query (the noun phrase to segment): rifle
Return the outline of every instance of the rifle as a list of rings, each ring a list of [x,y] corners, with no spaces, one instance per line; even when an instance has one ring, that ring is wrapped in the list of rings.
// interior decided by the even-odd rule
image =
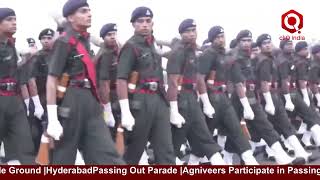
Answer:
[[[36,157],[35,162],[40,165],[49,165],[50,161],[50,150],[54,148],[54,143],[53,138],[50,137],[46,134],[48,133],[43,133],[41,139],[41,141],[37,156]]]
[[[41,141],[38,152],[36,157],[35,162],[40,165],[49,165],[50,161],[50,150],[54,148],[54,139],[47,134],[45,130],[46,129],[46,125],[43,125],[44,132],[43,133],[41,137]],[[70,116],[70,109],[65,107],[58,107],[58,114],[61,118],[62,117],[66,118]],[[41,121],[44,122],[48,122],[48,117],[46,113],[42,116]]]
[[[121,155],[119,156],[123,156],[125,150],[124,141],[124,129],[119,125],[117,128],[117,130],[115,140],[115,145],[117,152]]]

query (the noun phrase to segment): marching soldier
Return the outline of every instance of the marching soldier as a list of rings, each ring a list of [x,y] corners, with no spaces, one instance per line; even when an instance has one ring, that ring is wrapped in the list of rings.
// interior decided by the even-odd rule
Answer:
[[[34,164],[33,144],[28,122],[26,116],[22,101],[17,93],[17,89],[19,81],[17,66],[18,56],[15,47],[15,40],[11,37],[16,31],[16,16],[14,10],[7,8],[0,8],[0,102],[0,141],[4,142],[5,153],[7,159],[14,159],[19,160],[21,164]]]
[[[95,67],[92,61],[90,52],[89,35],[86,30],[91,26],[91,15],[89,6],[86,0],[68,0],[63,7],[63,15],[70,24],[70,28],[61,36],[55,42],[49,62],[49,67],[47,83],[47,105],[48,119],[47,134],[59,142],[55,143],[55,147],[52,152],[52,164],[74,164],[76,156],[77,149],[82,150],[84,160],[86,164],[124,164],[120,157],[116,151],[107,126],[104,122],[102,110],[96,89],[96,76]],[[58,107],[57,104],[57,90],[65,93]],[[67,87],[61,86],[58,87],[58,78],[62,77],[64,81],[68,80]]]
[[[317,108],[320,108],[320,91],[319,87],[320,79],[320,46],[319,44],[312,46],[312,55],[313,59],[311,63],[310,75],[309,80],[310,84],[310,88],[314,97],[314,101],[316,105]]]
[[[43,107],[46,107],[46,85],[48,73],[48,64],[49,58],[54,41],[54,31],[51,29],[43,29],[40,33],[38,38],[42,45],[42,49],[37,52],[33,57],[31,71],[31,78],[28,82],[29,90],[30,95],[34,105],[34,115],[37,119],[32,123],[36,125],[38,132],[34,136],[34,142],[37,151],[39,146],[42,134],[47,124],[47,120],[42,115],[47,114],[46,109],[43,109]]]
[[[234,106],[239,116],[245,119],[249,129],[251,136],[254,141],[260,140],[260,138],[264,139],[267,143],[270,148],[274,151],[275,155],[276,162],[279,164],[301,163],[287,155],[279,142],[280,138],[279,134],[274,130],[272,124],[268,121],[267,116],[264,111],[262,106],[259,101],[257,94],[256,84],[256,80],[254,68],[250,59],[250,54],[252,39],[252,33],[248,30],[241,30],[237,36],[238,48],[235,54],[231,57],[230,64],[229,74],[228,77],[233,83],[235,87],[235,91],[231,98]]]
[[[196,42],[197,34],[196,25],[193,19],[186,19],[179,25],[179,31],[182,40],[178,46],[174,48],[169,57],[167,66],[168,80],[168,99],[170,102],[170,122],[174,125],[172,129],[175,153],[178,154],[182,145],[186,137],[191,147],[195,156],[200,157],[206,156],[212,165],[221,165],[225,164],[219,152],[221,150],[218,144],[214,142],[205,121],[205,117],[201,111],[200,103],[197,101],[196,90],[198,67],[198,58],[196,52]],[[213,118],[215,111],[209,101],[208,94],[204,93],[199,95],[204,105],[204,114],[210,118]],[[180,85],[182,89],[178,89]]]
[[[100,31],[100,38],[104,39],[105,45],[103,52],[99,58],[96,65],[97,69],[97,74],[99,93],[102,102],[104,107],[105,120],[108,126],[112,128],[112,127],[116,127],[119,123],[121,114],[116,93],[116,71],[118,60],[120,46],[119,48],[118,46],[116,37],[117,33],[117,29],[116,24],[110,23],[103,26]],[[112,131],[113,138],[116,132]],[[116,116],[116,121],[115,119]],[[117,124],[116,122],[117,119]]]
[[[243,133],[240,126],[240,121],[229,99],[225,93],[226,91],[226,74],[225,46],[225,42],[224,29],[219,26],[213,26],[208,33],[208,40],[212,44],[203,52],[199,58],[199,73],[200,71],[199,88],[200,96],[204,97],[208,96],[207,93],[209,94],[210,103],[213,105],[216,112],[214,119],[206,119],[209,127],[213,133],[214,128],[218,127],[219,131],[223,130],[226,134],[228,139],[227,142],[232,140],[232,144],[236,147],[236,151],[242,157],[240,158],[244,160],[245,164],[256,165],[258,164],[252,154],[251,147],[247,139]],[[206,105],[204,100],[203,105],[203,109],[206,113]],[[227,149],[230,146],[226,146],[226,151],[231,153],[231,150]]]
[[[286,141],[293,147],[296,157],[304,158],[307,163],[312,154],[306,152],[295,135],[296,133],[293,125],[291,124],[284,105],[282,103],[280,94],[278,94],[277,71],[273,54],[273,48],[271,38],[271,36],[267,34],[261,34],[257,39],[257,46],[261,49],[261,53],[257,56],[256,63],[256,67],[257,87],[260,92],[259,95],[261,100],[261,104],[263,105],[266,112],[268,116],[268,119],[272,124],[275,129],[279,134],[283,135]],[[293,103],[287,104],[287,108],[292,110]],[[291,107],[288,106],[291,105]]]
[[[285,102],[285,106],[288,112],[289,117],[294,118],[298,116],[302,118],[303,122],[307,125],[307,130],[302,137],[302,141],[308,148],[312,148],[312,145],[310,141],[311,135],[315,141],[320,138],[319,123],[319,118],[314,109],[310,108],[310,101],[308,92],[306,84],[305,84],[308,79],[308,66],[309,62],[306,58],[308,55],[307,43],[303,41],[296,44],[295,50],[296,56],[294,57],[292,53],[293,51],[293,46],[292,41],[284,40],[280,42],[280,47],[282,51],[279,55],[276,60],[277,65],[279,74],[279,81],[281,89],[281,93],[283,96],[283,101]]]
[[[154,149],[155,158],[156,164],[175,164],[175,159],[173,149],[171,131],[169,117],[169,109],[165,97],[165,93],[163,85],[163,71],[161,65],[161,58],[157,53],[154,46],[154,37],[152,36],[153,16],[151,9],[144,7],[138,7],[133,12],[130,20],[135,30],[134,35],[126,42],[121,51],[117,71],[117,92],[121,109],[121,125],[128,130],[127,135],[127,148],[124,157],[128,164],[137,164],[149,139]],[[128,85],[132,91],[128,95]]]

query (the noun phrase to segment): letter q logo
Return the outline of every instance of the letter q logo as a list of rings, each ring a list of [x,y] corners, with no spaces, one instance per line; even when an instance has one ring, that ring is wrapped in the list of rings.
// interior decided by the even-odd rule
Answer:
[[[296,32],[301,33],[301,31],[300,31],[303,27],[303,15],[298,12],[294,10],[289,10],[288,12],[284,13],[281,17],[281,24],[283,29],[291,33],[295,33]]]

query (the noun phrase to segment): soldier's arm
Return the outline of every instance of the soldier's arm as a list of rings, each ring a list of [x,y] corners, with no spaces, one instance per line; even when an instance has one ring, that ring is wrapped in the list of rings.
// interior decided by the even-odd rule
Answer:
[[[171,54],[168,60],[167,66],[168,80],[168,84],[167,97],[169,101],[177,101],[178,91],[179,82],[182,74],[184,70],[183,71],[184,60],[185,62],[184,56],[182,50],[177,50]]]
[[[307,87],[307,79],[308,81],[307,73],[305,65],[306,67],[306,65],[302,63],[301,63],[299,64],[298,64],[296,68],[297,68],[297,78],[300,90],[308,88]]]
[[[211,59],[215,57],[213,57],[204,53],[205,54],[200,55],[198,63],[198,69],[199,73],[197,75],[197,87],[200,94],[202,94],[207,93],[207,89],[205,79],[208,74],[208,80],[212,82],[209,83],[213,84],[215,79],[216,71],[216,67],[215,60]]]
[[[50,105],[56,105],[56,93],[57,89],[58,81],[57,77],[50,75],[48,75],[46,87],[47,91],[47,104]]]
[[[119,63],[117,67],[117,94],[119,98],[119,100],[128,99],[128,80],[131,72],[132,72],[135,59],[136,59],[134,51],[131,46],[125,46],[121,51],[119,59]]]
[[[52,52],[49,62],[48,69],[48,74],[46,87],[47,89],[47,105],[56,105],[56,95],[58,83],[58,78],[61,77],[65,67],[67,60],[70,48],[69,44],[65,41],[61,39],[59,39],[55,41]]]
[[[30,94],[31,97],[39,95],[38,94],[37,86],[35,78],[31,78],[28,82],[28,83]]]
[[[207,92],[207,90],[205,80],[205,75],[201,74],[198,74],[197,77],[197,87],[200,94],[208,93]]]
[[[272,76],[271,73],[269,63],[267,61],[269,60],[265,60],[259,64],[258,73],[258,77],[259,75],[261,89],[262,93],[266,93],[270,92],[270,85],[269,85],[271,81]]]
[[[309,82],[311,86],[310,87],[313,94],[315,94],[319,93],[318,82],[319,82],[318,73],[318,69],[317,67],[313,67],[312,69],[311,67],[310,73]]]
[[[99,64],[97,67],[97,71],[99,71],[99,77],[96,78],[99,79],[99,93],[101,100],[103,104],[106,104],[110,102],[110,74],[109,76],[110,68],[109,66],[111,61],[112,56],[105,54],[103,54],[100,59]]]
[[[231,81],[234,85],[235,86],[235,90],[240,99],[246,97],[246,89],[244,84],[245,78],[241,72],[241,68],[240,68],[239,64],[235,63],[233,64],[232,64],[230,69],[229,70],[230,75],[229,77]]]

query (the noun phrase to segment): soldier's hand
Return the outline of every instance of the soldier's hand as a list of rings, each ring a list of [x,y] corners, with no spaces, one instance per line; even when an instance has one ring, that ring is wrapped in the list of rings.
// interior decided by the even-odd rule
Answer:
[[[294,104],[292,102],[290,93],[286,94],[284,94],[285,102],[286,100],[285,105],[285,109],[291,112],[294,110]]]
[[[309,107],[310,105],[310,101],[309,97],[304,97],[303,99],[307,106]]]
[[[178,128],[181,128],[184,123],[185,125],[185,120],[178,111],[178,108],[177,101],[170,101],[170,123],[174,125]]]
[[[293,103],[291,102],[293,101],[286,101],[285,106],[286,110],[290,111],[291,113],[294,109],[295,108]]]
[[[254,114],[252,109],[250,105],[247,97],[242,97],[244,98],[240,98],[240,101],[243,107],[243,113],[244,119],[251,120],[255,119],[254,118]]]
[[[115,120],[113,114],[109,112],[104,111],[104,119],[106,124],[110,127],[114,127],[115,125]]]
[[[103,105],[104,107],[104,119],[106,123],[109,127],[114,127],[115,125],[115,120],[112,112],[111,103],[108,103]]]
[[[44,113],[44,110],[42,106],[37,106],[35,107],[34,116],[35,116],[40,120],[41,120]]]
[[[32,99],[34,103],[35,107],[34,116],[35,116],[40,120],[41,120],[44,113],[44,110],[41,104],[40,99],[38,95],[34,96],[33,95]]]
[[[268,114],[273,115],[275,115],[275,108],[273,104],[269,103],[265,105],[265,110]]]
[[[132,131],[133,129],[134,124],[135,126],[135,120],[131,112],[129,107],[129,103],[128,99],[121,99],[123,100],[119,100],[120,105],[121,109],[121,121],[122,127],[126,128],[128,131]]]
[[[47,130],[47,134],[56,140],[60,140],[61,135],[62,137],[63,132],[63,128],[58,119],[57,112],[57,105],[47,105],[48,117],[48,123]]]
[[[206,116],[210,118],[213,118],[214,113],[215,115],[215,110],[211,104],[209,100],[208,95],[207,93],[203,93],[205,94],[200,94],[200,98],[203,104],[203,111]]]

